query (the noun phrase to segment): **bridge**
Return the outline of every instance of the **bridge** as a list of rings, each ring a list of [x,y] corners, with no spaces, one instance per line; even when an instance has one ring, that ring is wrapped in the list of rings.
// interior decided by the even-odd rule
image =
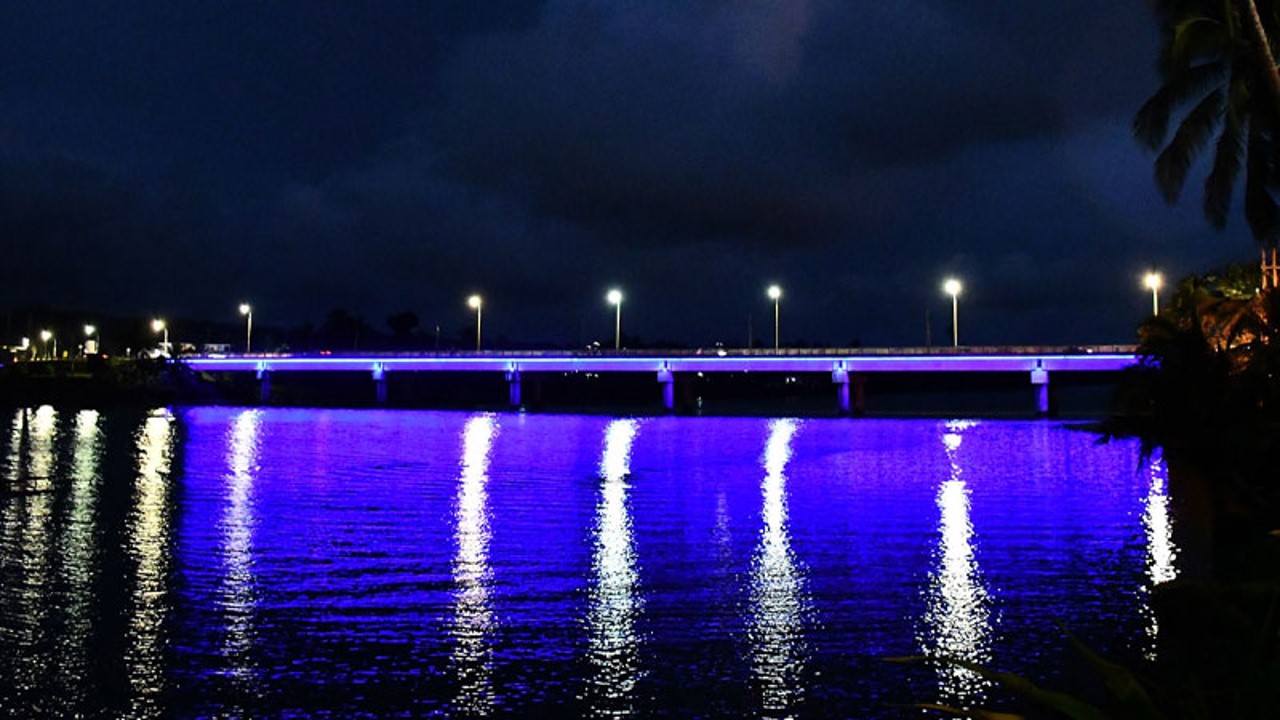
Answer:
[[[367,372],[375,384],[378,403],[387,402],[386,374],[394,372],[464,372],[503,373],[508,384],[510,406],[522,406],[521,379],[528,373],[652,373],[662,390],[662,404],[669,412],[675,408],[675,375],[682,373],[828,373],[836,390],[837,405],[840,412],[861,411],[863,404],[859,389],[851,403],[850,380],[864,373],[1023,373],[1037,389],[1037,412],[1048,414],[1050,374],[1065,372],[1116,372],[1137,362],[1136,347],[1129,345],[1059,347],[868,348],[759,350],[753,349],[577,351],[487,351],[460,353],[329,355],[264,354],[186,357],[180,361],[199,372],[254,372],[259,381],[261,401],[269,402],[272,374],[289,372]]]

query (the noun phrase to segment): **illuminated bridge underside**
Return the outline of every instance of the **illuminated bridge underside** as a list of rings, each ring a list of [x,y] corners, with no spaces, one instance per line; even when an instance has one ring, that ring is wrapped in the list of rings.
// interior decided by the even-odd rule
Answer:
[[[652,372],[663,387],[664,406],[674,408],[674,373],[829,373],[837,387],[839,408],[846,413],[850,408],[848,387],[851,374],[880,372],[977,373],[1029,373],[1031,383],[1039,387],[1038,411],[1048,412],[1048,374],[1056,372],[1116,372],[1135,363],[1137,359],[1131,348],[1107,348],[1107,352],[1006,348],[999,352],[927,353],[916,351],[833,351],[823,354],[776,354],[733,350],[724,355],[660,354],[495,353],[363,356],[249,356],[188,358],[183,361],[194,370],[209,372],[254,372],[262,381],[263,400],[269,397],[269,376],[276,372],[368,372],[377,383],[379,402],[386,399],[385,375],[390,372],[503,372],[511,386],[511,405],[520,406],[521,373],[585,373]]]

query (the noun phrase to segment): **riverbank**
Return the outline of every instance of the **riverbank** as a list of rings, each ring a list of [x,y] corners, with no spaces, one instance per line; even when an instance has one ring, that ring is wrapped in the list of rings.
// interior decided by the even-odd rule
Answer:
[[[181,366],[158,360],[119,359],[92,356],[73,360],[13,363],[0,368],[0,404],[15,406],[45,404],[68,407],[101,408],[130,405],[162,405],[205,398],[216,401],[219,397],[212,387],[205,387]]]

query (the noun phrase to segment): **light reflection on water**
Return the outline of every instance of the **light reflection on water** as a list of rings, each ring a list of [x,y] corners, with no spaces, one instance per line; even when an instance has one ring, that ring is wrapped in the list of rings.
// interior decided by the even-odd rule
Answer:
[[[489,458],[498,426],[494,416],[486,414],[472,417],[467,421],[462,436],[462,455],[455,515],[457,552],[453,564],[453,576],[456,589],[452,631],[456,644],[452,657],[458,673],[459,693],[454,703],[463,715],[486,716],[493,710],[494,701],[492,683],[492,645],[495,621],[491,598],[493,579],[489,558],[491,532],[486,488]]]
[[[30,698],[41,712],[53,712],[60,698],[39,696],[40,681],[55,668],[54,659],[37,649],[50,641],[53,608],[48,600],[54,589],[52,560],[54,495],[50,492],[55,464],[54,447],[58,414],[52,407],[43,406],[32,412],[19,410],[14,419],[11,441],[22,454],[10,460],[10,487],[14,492],[6,506],[4,523],[7,546],[15,543],[20,554],[15,563],[18,572],[13,579],[12,599],[17,608],[18,623],[11,628],[6,624],[6,635],[11,633],[18,652],[12,674],[17,695]]]
[[[1094,445],[1092,437],[1045,423],[651,418],[647,420],[478,414],[203,408],[146,415],[39,408],[15,412],[0,446],[0,715],[38,716],[631,716],[900,717],[898,705],[930,699],[973,705],[994,692],[963,671],[931,672],[923,695],[880,657],[922,651],[961,657],[1051,679],[1061,670],[1040,649],[1058,638],[1050,617],[1139,653],[1155,650],[1156,628],[1148,603],[1152,585],[1177,576],[1179,560],[1163,462],[1139,465],[1137,444]]]
[[[590,660],[593,670],[588,689],[589,709],[594,717],[626,717],[634,712],[634,694],[639,668],[639,641],[635,626],[641,607],[638,584],[639,580],[631,519],[627,502],[628,480],[632,447],[639,429],[639,422],[633,419],[613,420],[605,429],[604,447],[599,471],[602,479],[596,519],[596,540],[592,564],[593,584],[588,622],[590,631]]]
[[[167,410],[159,410],[149,415],[136,435],[137,473],[134,489],[133,507],[129,520],[127,550],[135,563],[124,657],[132,690],[130,717],[161,717],[166,714],[159,701],[165,687],[163,623],[170,609],[166,586],[171,556],[169,544],[171,529],[168,507],[169,476],[171,471],[174,418]]]
[[[235,416],[228,433],[226,489],[226,508],[221,523],[223,578],[218,604],[224,616],[225,628],[223,652],[227,666],[226,672],[235,688],[249,697],[257,695],[260,670],[256,667],[254,656],[257,631],[255,626],[259,600],[259,592],[254,571],[255,559],[254,535],[259,521],[254,496],[261,439],[262,410],[244,410]]]
[[[1149,490],[1145,499],[1142,521],[1147,541],[1147,574],[1149,582],[1144,589],[1148,597],[1157,585],[1175,580],[1178,576],[1177,561],[1178,550],[1173,537],[1173,526],[1170,514],[1170,500],[1168,494],[1168,471],[1163,458],[1157,455],[1148,460],[1146,472],[1149,477]],[[1158,620],[1148,604],[1144,602],[1143,607],[1147,622],[1148,646],[1145,653],[1149,659],[1155,659],[1157,652],[1158,630]]]
[[[88,642],[92,635],[93,609],[93,586],[100,576],[98,550],[95,544],[96,512],[100,475],[99,466],[103,440],[100,413],[93,410],[81,410],[74,415],[72,434],[69,501],[64,522],[63,555],[65,632],[58,635],[60,661],[57,666],[59,692],[57,696],[66,702],[64,709],[70,711],[85,700],[85,692],[80,685],[80,679],[87,676],[91,661]]]
[[[989,601],[975,556],[974,541],[975,532],[970,515],[970,490],[964,477],[961,449],[965,433],[977,424],[966,420],[946,423],[942,438],[950,469],[949,476],[940,483],[936,501],[940,514],[937,557],[938,566],[931,576],[925,622],[927,627],[922,642],[926,653],[989,665],[991,636]],[[940,691],[944,702],[970,707],[982,698],[986,683],[976,673],[958,666],[943,664],[938,669]]]
[[[765,717],[776,718],[791,717],[802,698],[802,687],[798,680],[804,664],[803,627],[807,607],[803,576],[791,546],[788,518],[786,467],[792,456],[792,443],[800,424],[791,418],[771,422],[762,462],[765,474],[761,484],[762,501],[760,516],[762,525],[751,573],[752,624],[750,629],[754,675],[761,692],[761,704]]]

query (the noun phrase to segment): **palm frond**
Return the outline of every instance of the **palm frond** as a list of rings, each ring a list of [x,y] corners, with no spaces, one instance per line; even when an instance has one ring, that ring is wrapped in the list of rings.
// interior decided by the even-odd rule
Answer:
[[[1201,15],[1197,15],[1180,20],[1174,27],[1171,39],[1161,60],[1161,72],[1166,76],[1175,76],[1183,71],[1209,60],[1221,59],[1235,44],[1227,34],[1225,25],[1219,20]]]
[[[1186,115],[1170,142],[1157,158],[1155,165],[1155,175],[1157,184],[1167,202],[1172,203],[1177,200],[1192,162],[1216,128],[1222,115],[1226,93],[1219,87],[1209,94]]]
[[[1228,99],[1222,129],[1215,146],[1213,167],[1205,179],[1203,208],[1206,215],[1214,226],[1220,228],[1225,226],[1230,206],[1231,197],[1240,168],[1244,149],[1244,137],[1240,114],[1235,111],[1236,102]],[[1232,79],[1230,95],[1246,91],[1242,82]]]
[[[1159,149],[1166,137],[1170,119],[1175,109],[1197,98],[1201,98],[1211,87],[1222,84],[1227,77],[1228,65],[1224,62],[1219,61],[1196,66],[1169,80],[1140,108],[1133,121],[1134,134],[1141,143],[1153,150]]]
[[[1260,242],[1274,242],[1276,238],[1278,207],[1268,188],[1273,173],[1271,138],[1255,123],[1250,123],[1246,155],[1246,169],[1244,211],[1245,216],[1254,238]]]

